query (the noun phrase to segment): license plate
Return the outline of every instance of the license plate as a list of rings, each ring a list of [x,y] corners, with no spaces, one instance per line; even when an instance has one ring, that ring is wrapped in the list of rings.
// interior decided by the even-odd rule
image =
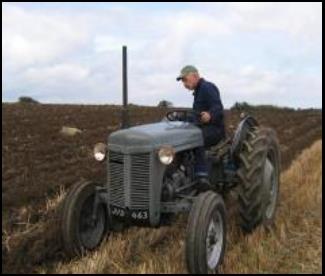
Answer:
[[[121,217],[122,218],[126,216],[126,211],[122,208],[115,206],[111,206],[111,212],[113,216]]]
[[[126,209],[116,206],[111,206],[111,214],[114,216],[122,218],[130,218],[134,220],[143,221],[145,221],[149,219],[149,211],[147,210],[132,210]]]
[[[132,219],[137,220],[147,220],[149,219],[149,215],[147,210],[132,210],[131,212],[130,210],[130,215]]]

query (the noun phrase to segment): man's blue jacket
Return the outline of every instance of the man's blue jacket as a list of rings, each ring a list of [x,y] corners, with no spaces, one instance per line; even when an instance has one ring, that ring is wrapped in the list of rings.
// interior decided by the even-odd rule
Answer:
[[[223,105],[220,98],[220,94],[219,90],[216,85],[201,78],[193,94],[194,95],[193,110],[199,113],[205,111],[209,112],[211,116],[211,121],[207,125],[213,126],[217,127],[219,131],[224,132],[224,110]]]

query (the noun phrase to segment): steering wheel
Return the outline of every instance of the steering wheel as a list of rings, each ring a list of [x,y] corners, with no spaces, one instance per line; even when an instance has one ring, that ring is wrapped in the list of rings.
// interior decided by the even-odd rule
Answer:
[[[201,123],[200,122],[200,113],[197,112],[193,110],[174,110],[166,113],[166,117],[168,120],[169,121],[178,121],[191,122],[197,124]]]
[[[184,111],[176,110],[172,110],[174,111],[170,111],[166,113],[166,118],[170,121],[182,121],[184,116]]]

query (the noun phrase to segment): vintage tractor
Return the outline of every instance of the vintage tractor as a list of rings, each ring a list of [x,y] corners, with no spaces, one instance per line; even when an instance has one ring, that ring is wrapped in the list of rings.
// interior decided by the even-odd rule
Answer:
[[[66,251],[70,256],[81,255],[88,251],[95,249],[110,232],[119,230],[126,226],[135,225],[146,227],[157,227],[169,222],[173,214],[188,213],[188,222],[186,232],[185,254],[188,271],[192,273],[204,273],[217,272],[225,252],[227,230],[226,225],[227,215],[224,198],[228,191],[235,189],[238,195],[239,217],[240,226],[245,233],[251,233],[258,225],[272,225],[275,214],[279,190],[280,156],[276,134],[272,129],[261,127],[252,116],[243,116],[235,132],[210,148],[205,149],[209,165],[209,176],[213,189],[201,193],[193,174],[193,167],[195,160],[194,149],[203,145],[202,131],[192,118],[198,115],[190,111],[181,109],[167,112],[166,117],[160,122],[131,127],[125,127],[110,134],[106,143],[99,143],[94,146],[94,158],[100,162],[107,162],[107,178],[104,183],[95,183],[91,181],[77,183],[68,193],[63,205],[62,220],[62,236]],[[126,84],[126,52],[124,47],[124,83]],[[124,104],[126,104],[126,86],[124,84]]]

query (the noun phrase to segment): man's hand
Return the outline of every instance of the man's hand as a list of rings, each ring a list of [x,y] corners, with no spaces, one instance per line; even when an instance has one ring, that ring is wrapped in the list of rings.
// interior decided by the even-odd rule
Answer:
[[[201,117],[201,121],[204,123],[209,123],[211,119],[211,116],[209,112],[202,112],[200,113]]]

